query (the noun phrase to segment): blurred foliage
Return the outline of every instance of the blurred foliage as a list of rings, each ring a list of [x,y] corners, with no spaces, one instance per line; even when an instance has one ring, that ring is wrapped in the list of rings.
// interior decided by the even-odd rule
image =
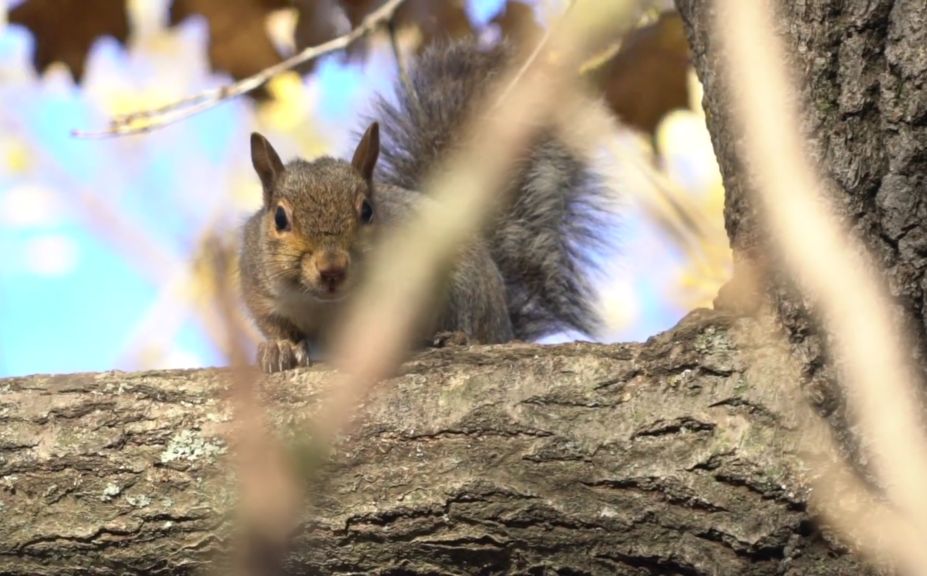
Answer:
[[[205,18],[209,25],[209,59],[214,70],[226,72],[236,79],[244,78],[280,61],[283,56],[273,40],[266,18],[273,13],[284,10],[295,11],[296,21],[287,44],[296,50],[320,44],[345,33],[381,4],[384,0],[171,0],[169,11],[169,24],[174,27],[194,14]],[[665,12],[631,32],[614,52],[590,66],[589,75],[614,113],[627,125],[652,133],[668,111],[688,106],[686,74],[689,64],[688,50],[680,19],[675,12]],[[95,39],[101,36],[111,36],[124,43],[128,34],[128,20],[124,0],[26,0],[10,11],[10,21],[24,26],[33,32],[37,40],[34,61],[37,70],[42,71],[53,61],[62,61],[78,80],[82,77],[86,53]],[[401,33],[415,32],[414,48],[418,50],[439,39],[453,39],[476,35],[479,31],[469,17],[464,0],[407,0],[398,11],[395,26]],[[490,22],[505,37],[524,52],[530,51],[539,38],[541,29],[534,8],[523,0],[507,0]],[[347,53],[352,58],[365,58],[369,43],[361,41],[351,46]],[[300,70],[305,73],[312,69],[311,63]]]

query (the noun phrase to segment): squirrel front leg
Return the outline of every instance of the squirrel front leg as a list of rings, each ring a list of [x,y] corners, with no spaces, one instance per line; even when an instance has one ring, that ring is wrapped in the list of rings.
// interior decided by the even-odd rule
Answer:
[[[485,244],[480,241],[474,241],[463,249],[446,286],[444,305],[436,323],[436,333],[432,341],[434,347],[474,343],[486,344],[507,342],[513,339],[513,331],[506,299],[506,288],[502,277]]]
[[[303,334],[290,322],[281,316],[269,315],[256,316],[256,324],[266,339],[258,345],[257,363],[266,374],[291,369],[297,367],[311,365],[308,344]]]
[[[264,265],[260,257],[260,245],[256,238],[260,220],[256,217],[247,223],[240,261],[241,287],[245,302],[257,326],[266,340],[258,346],[257,363],[266,374],[289,369],[299,366],[308,366],[310,362],[307,343],[303,332],[289,319],[277,313],[274,304],[274,299],[267,288],[268,282]]]

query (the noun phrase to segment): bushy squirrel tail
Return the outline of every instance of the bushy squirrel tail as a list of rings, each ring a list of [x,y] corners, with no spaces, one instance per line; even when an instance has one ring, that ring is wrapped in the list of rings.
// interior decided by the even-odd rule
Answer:
[[[589,251],[601,243],[605,202],[604,186],[587,161],[555,136],[554,129],[543,129],[519,162],[512,179],[511,201],[492,225],[487,227],[485,235],[492,255],[504,279],[508,309],[516,339],[532,340],[559,331],[574,331],[594,336],[600,325],[589,275],[597,269]],[[378,179],[409,190],[419,190],[426,175],[454,146],[474,103],[482,101],[511,58],[506,46],[483,49],[471,41],[432,45],[416,61],[409,74],[413,94],[398,80],[394,103],[380,98],[373,115],[380,121],[382,142]]]

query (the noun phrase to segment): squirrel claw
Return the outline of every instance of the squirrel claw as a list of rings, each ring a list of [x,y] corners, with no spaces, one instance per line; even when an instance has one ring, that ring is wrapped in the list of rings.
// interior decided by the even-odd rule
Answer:
[[[310,366],[310,361],[308,349],[305,341],[295,342],[284,339],[279,340],[270,340],[260,343],[258,349],[258,364],[265,373],[272,373],[302,366]]]
[[[470,342],[468,335],[462,331],[443,331],[435,334],[430,344],[435,348],[442,348],[454,346],[467,346]]]

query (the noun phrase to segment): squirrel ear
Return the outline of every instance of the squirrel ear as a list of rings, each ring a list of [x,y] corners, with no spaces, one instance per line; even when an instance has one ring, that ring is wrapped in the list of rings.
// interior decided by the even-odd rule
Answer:
[[[355,151],[351,162],[353,167],[360,172],[363,177],[368,181],[372,180],[373,173],[379,154],[379,127],[377,122],[373,122],[368,128],[364,134]]]
[[[264,202],[265,206],[269,206],[274,184],[277,178],[282,174],[284,167],[278,155],[267,139],[257,132],[253,132],[250,139],[251,149],[251,157],[253,166],[261,180],[264,192]]]

